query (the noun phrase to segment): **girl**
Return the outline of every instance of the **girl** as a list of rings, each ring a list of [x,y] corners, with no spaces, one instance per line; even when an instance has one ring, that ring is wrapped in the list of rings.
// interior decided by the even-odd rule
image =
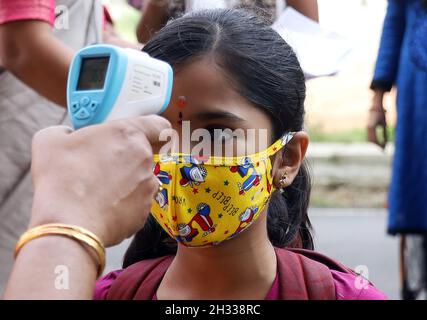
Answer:
[[[202,160],[192,156],[155,157],[154,173],[163,184],[144,229],[136,235],[124,258],[123,270],[113,272],[98,281],[95,293],[95,299],[381,299],[385,296],[366,281],[361,287],[356,275],[343,266],[312,251],[313,245],[307,213],[310,191],[310,179],[304,161],[309,136],[303,131],[305,88],[304,77],[294,53],[282,38],[257,16],[241,10],[210,10],[191,13],[169,23],[144,47],[144,51],[171,64],[175,73],[171,104],[163,115],[178,132],[185,121],[191,121],[191,130],[204,128],[212,132],[219,128],[267,130],[270,147],[266,150],[261,149],[250,155],[239,154],[231,159],[205,156]],[[240,138],[212,140],[224,148],[231,144],[235,149],[244,143],[257,144],[258,140],[248,135],[245,140]],[[286,250],[285,247],[303,248],[308,250]],[[221,160],[221,164],[215,165],[211,159]]]

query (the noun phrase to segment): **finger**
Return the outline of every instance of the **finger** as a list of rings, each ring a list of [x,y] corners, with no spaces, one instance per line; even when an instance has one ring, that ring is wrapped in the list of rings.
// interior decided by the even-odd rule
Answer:
[[[149,215],[152,203],[160,190],[159,187],[159,183],[156,177],[153,175],[151,179],[145,180],[144,183],[140,183],[131,196],[130,201],[135,204],[137,208],[135,211],[136,216],[140,217],[140,219],[136,219],[142,223],[137,229],[141,229],[146,220],[147,216]]]
[[[162,131],[170,129],[171,125],[169,121],[163,117],[155,115],[145,116],[124,120],[121,120],[121,125],[125,125],[130,135],[139,134],[144,134],[147,139],[151,144],[155,144],[159,142],[159,138]]]
[[[376,132],[376,128],[374,127],[369,127],[368,130],[368,140],[373,143],[379,145],[379,143]]]
[[[67,135],[72,133],[73,131],[74,130],[70,127],[66,126],[62,125],[64,126],[53,126],[42,129],[35,134],[48,135],[54,135],[52,136],[59,135]]]
[[[150,182],[152,194],[152,198],[155,198],[159,192],[161,192],[163,188],[162,185],[163,185],[159,179],[153,174],[153,176]]]
[[[53,127],[48,127],[41,130],[36,133],[33,137],[32,144],[37,147],[41,147],[45,145],[50,145],[59,141],[62,141],[62,137],[63,138],[73,133],[73,129],[67,126],[51,126]]]
[[[383,130],[384,145],[384,149],[386,147],[388,140],[387,126],[386,123],[383,127],[384,132]]]

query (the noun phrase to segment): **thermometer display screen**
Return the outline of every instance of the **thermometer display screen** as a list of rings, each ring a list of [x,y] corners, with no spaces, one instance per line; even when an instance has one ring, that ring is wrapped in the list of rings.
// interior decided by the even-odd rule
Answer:
[[[98,90],[103,88],[109,63],[109,56],[105,57],[99,57],[83,58],[82,60],[78,82],[77,86],[77,90]]]

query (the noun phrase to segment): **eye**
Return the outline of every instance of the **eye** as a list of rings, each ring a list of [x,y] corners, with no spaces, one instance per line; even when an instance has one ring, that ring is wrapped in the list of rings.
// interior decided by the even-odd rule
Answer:
[[[210,126],[212,127],[207,127],[206,130],[208,130],[212,141],[218,143],[223,143],[233,139],[235,137],[233,133],[233,129],[223,126]]]

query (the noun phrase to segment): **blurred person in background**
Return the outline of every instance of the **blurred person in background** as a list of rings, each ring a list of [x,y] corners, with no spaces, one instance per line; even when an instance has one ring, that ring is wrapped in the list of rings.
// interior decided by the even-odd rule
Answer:
[[[0,214],[0,296],[1,296],[13,262],[12,252],[18,238],[27,227],[31,205],[32,191],[30,172],[30,152],[31,138],[35,132],[47,126],[63,124],[67,121],[66,100],[66,86],[69,66],[75,51],[87,45],[104,42],[134,46],[119,39],[112,28],[112,20],[108,18],[100,0],[0,0]]]
[[[371,88],[375,92],[369,114],[368,127],[368,137],[370,141],[384,148],[387,142],[385,108],[383,104],[384,95],[395,85],[397,89],[397,118],[395,148],[392,179],[389,191],[389,213],[388,232],[393,235],[401,234],[402,295],[404,299],[425,299],[427,295],[427,286],[426,282],[427,266],[426,262],[427,252],[427,209],[424,202],[427,197],[427,34],[427,0],[389,0],[378,56]],[[377,135],[377,128],[382,128],[384,133],[384,139],[379,139]]]
[[[155,33],[161,29],[166,24],[169,19],[178,17],[189,11],[188,7],[197,6],[195,2],[199,1],[201,7],[220,7],[224,5],[231,7],[251,8],[256,10],[260,10],[267,20],[272,23],[280,14],[287,4],[311,19],[317,21],[319,20],[317,0],[236,0],[214,1],[199,0],[195,1],[177,0],[128,0],[129,4],[142,11],[142,15],[137,28],[137,38],[142,43],[146,43],[151,37]]]

